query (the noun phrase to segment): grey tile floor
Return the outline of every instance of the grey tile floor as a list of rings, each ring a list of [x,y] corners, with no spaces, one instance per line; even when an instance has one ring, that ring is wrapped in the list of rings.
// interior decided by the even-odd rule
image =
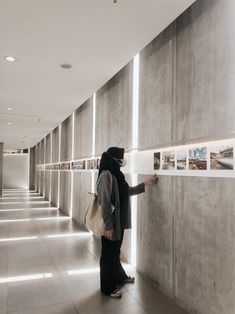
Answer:
[[[99,249],[99,242],[88,233],[77,226],[69,217],[65,216],[43,199],[39,194],[32,191],[16,190],[4,190],[3,195],[0,199],[0,314],[104,314],[108,313],[117,314],[156,314],[186,314],[183,310],[156,289],[129,265],[124,265],[128,272],[136,277],[136,283],[127,285],[122,288],[123,294],[122,299],[114,299],[100,294],[99,287]]]

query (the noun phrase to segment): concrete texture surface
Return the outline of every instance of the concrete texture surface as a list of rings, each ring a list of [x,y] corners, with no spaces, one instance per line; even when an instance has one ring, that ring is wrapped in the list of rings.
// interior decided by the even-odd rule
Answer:
[[[55,128],[52,132],[52,162],[55,163],[59,161],[59,126]]]
[[[91,97],[80,107],[75,111],[75,115],[74,136],[74,143],[75,141],[74,150],[74,159],[78,159],[84,157],[90,156],[92,153],[92,142],[93,120],[93,106],[92,97]]]
[[[61,127],[60,149],[60,161],[67,161],[71,160],[72,156],[72,115],[62,122]]]

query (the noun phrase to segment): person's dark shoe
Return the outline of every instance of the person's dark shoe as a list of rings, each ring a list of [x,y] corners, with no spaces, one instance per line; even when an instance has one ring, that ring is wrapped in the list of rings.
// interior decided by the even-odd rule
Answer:
[[[129,283],[134,283],[135,281],[135,277],[128,276],[128,277],[124,279],[122,283],[124,284]]]
[[[117,289],[110,294],[109,295],[110,297],[115,298],[121,298],[122,296],[122,292],[119,290]]]

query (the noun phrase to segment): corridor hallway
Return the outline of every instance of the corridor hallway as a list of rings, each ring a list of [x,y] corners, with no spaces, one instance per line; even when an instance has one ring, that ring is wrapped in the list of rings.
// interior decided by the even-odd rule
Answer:
[[[88,233],[81,229],[68,217],[59,212],[57,208],[53,207],[38,194],[33,191],[17,190],[4,190],[3,195],[0,199],[0,314],[10,313],[15,314],[104,314],[108,313],[117,314],[186,314],[183,310],[154,288],[129,265],[124,266],[128,272],[136,277],[136,283],[124,286],[122,299],[114,299],[100,294],[99,287],[99,242]]]

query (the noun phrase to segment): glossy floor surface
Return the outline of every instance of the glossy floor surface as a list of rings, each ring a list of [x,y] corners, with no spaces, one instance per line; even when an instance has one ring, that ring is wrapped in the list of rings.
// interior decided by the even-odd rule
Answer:
[[[70,219],[59,212],[57,208],[53,207],[37,193],[20,190],[4,190],[3,195],[0,199],[0,314],[12,313],[13,314],[104,314],[108,313],[117,314],[145,314],[149,313],[162,314],[186,314],[183,310],[156,289],[129,265],[125,265],[127,272],[136,276],[136,284],[128,284],[122,288],[123,294],[122,299],[115,299],[102,295],[99,290],[99,242],[88,233],[81,229]]]

